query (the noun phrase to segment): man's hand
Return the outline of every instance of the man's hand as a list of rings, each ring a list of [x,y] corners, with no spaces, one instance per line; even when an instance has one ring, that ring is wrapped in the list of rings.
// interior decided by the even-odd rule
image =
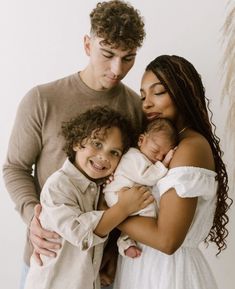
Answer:
[[[114,281],[115,273],[116,273],[117,259],[118,255],[116,252],[112,254],[109,255],[110,251],[109,253],[104,254],[102,262],[102,267],[100,271],[100,276],[101,286],[104,287],[111,285]]]
[[[48,239],[53,239],[57,240],[61,237],[55,232],[53,232],[43,229],[40,222],[39,217],[41,210],[41,206],[42,205],[38,204],[34,207],[34,216],[31,222],[30,227],[29,237],[32,244],[34,248],[33,256],[38,265],[42,266],[44,264],[43,263],[40,256],[41,254],[50,257],[56,257],[56,252],[53,251],[56,250],[60,249],[61,245],[57,242],[48,241]]]
[[[111,230],[109,237],[108,242],[104,249],[103,258],[101,263],[100,272],[100,276],[101,286],[104,287],[111,285],[114,281],[116,271],[118,254],[118,249],[116,243],[117,239],[120,235],[120,231],[116,229],[115,228],[112,232]]]
[[[101,286],[104,287],[111,285],[113,283],[116,270],[116,261],[115,261],[112,259],[107,259],[104,261],[107,261],[104,268],[103,267],[101,271],[100,269],[100,276]]]

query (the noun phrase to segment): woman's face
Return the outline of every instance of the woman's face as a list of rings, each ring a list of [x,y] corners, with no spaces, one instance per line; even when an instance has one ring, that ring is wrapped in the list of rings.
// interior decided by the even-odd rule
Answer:
[[[164,87],[156,76],[152,71],[146,71],[142,77],[140,93],[141,93],[142,105],[143,111],[149,121],[151,121],[157,118],[166,118],[172,121],[176,124],[178,116],[178,113],[175,105],[170,96]]]

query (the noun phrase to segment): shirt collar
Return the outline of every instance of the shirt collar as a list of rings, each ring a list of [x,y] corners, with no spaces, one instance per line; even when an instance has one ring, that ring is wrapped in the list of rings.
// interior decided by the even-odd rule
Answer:
[[[79,169],[74,166],[68,158],[67,158],[64,163],[62,167],[62,169],[71,180],[75,186],[79,188],[79,190],[83,193],[85,193],[89,186],[91,186],[95,187],[99,185],[99,183],[96,184],[96,182],[92,181],[79,171]]]

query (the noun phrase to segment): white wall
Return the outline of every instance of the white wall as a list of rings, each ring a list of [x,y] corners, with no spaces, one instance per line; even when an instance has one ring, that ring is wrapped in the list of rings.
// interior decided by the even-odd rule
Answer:
[[[0,161],[1,167],[4,160],[8,141],[18,103],[28,89],[36,84],[50,81],[75,72],[84,67],[87,62],[82,43],[83,35],[89,31],[89,13],[98,1],[52,0],[42,0],[38,1],[26,0],[1,0],[0,5],[0,71],[1,87],[0,122],[1,126],[0,135],[1,144],[0,149]],[[216,0],[180,0],[176,1],[164,0],[132,0],[131,3],[140,10],[145,19],[147,31],[147,37],[143,47],[139,52],[135,66],[126,79],[126,83],[138,91],[141,76],[147,63],[159,54],[178,54],[190,59],[201,74],[207,90],[207,96],[210,98],[218,135],[222,137],[226,109],[222,109],[220,103],[221,84],[220,73],[220,61],[222,57],[221,38],[221,28],[226,15],[226,1]],[[0,247],[0,288],[17,289],[19,280],[24,240],[24,226],[18,215],[14,210],[14,206],[6,191],[1,176],[0,181],[0,228],[1,232]],[[210,246],[209,249],[203,250],[211,266],[217,280],[220,289],[233,289],[235,282],[234,269],[232,263],[234,255],[234,232],[231,231],[232,223],[230,223],[230,234],[228,240],[228,249],[218,257],[215,257],[215,248]],[[234,206],[229,215],[234,217]]]

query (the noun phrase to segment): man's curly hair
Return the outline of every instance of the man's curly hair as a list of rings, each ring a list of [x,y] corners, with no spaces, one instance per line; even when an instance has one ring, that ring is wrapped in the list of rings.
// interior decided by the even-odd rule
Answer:
[[[91,34],[92,34],[103,39],[101,43],[106,45],[110,45],[114,48],[121,48],[124,50],[130,50],[141,47],[145,36],[144,23],[142,18],[138,10],[134,9],[135,8],[128,3],[123,1],[118,0],[110,1],[99,2],[90,14],[91,26]]]
[[[74,146],[79,145],[84,148],[84,142],[97,135],[101,133],[105,135],[106,132],[109,128],[116,127],[120,130],[122,138],[123,150],[123,154],[127,151],[131,145],[133,140],[133,129],[130,120],[117,111],[112,109],[107,106],[97,106],[91,109],[90,109],[67,122],[62,122],[62,135],[64,136],[65,140],[64,150],[71,161],[74,162],[75,158],[75,152],[73,149]]]

